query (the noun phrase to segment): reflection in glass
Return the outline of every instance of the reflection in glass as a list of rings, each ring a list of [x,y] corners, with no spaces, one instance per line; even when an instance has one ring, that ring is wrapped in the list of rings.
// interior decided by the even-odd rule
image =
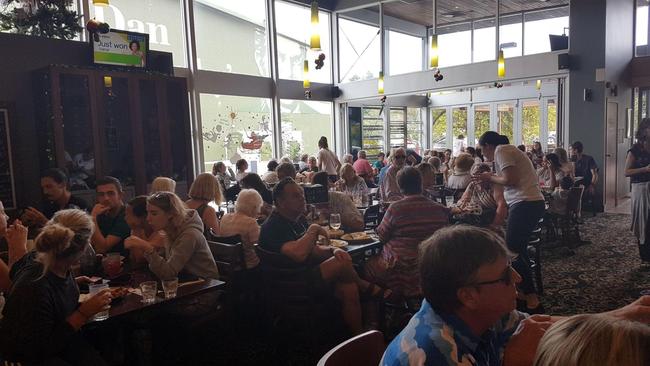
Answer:
[[[478,146],[478,142],[482,134],[490,130],[490,105],[478,105],[474,107],[474,127],[475,131],[474,135],[475,137],[474,146]]]
[[[498,131],[501,135],[505,135],[509,140],[511,144],[514,144],[514,134],[513,130],[514,112],[514,106],[511,104],[499,104],[497,109],[498,113]]]
[[[194,5],[194,12],[198,65],[199,69],[224,72],[228,72],[266,77],[270,76],[269,67],[269,54],[265,0],[234,1],[230,0],[195,0]]]
[[[134,168],[133,149],[132,124],[130,119],[129,108],[130,101],[128,91],[128,79],[112,77],[112,87],[103,86],[103,95],[105,115],[103,126],[103,131],[105,158],[106,165],[104,169],[108,175],[118,178],[123,186],[130,186],[134,185]]]
[[[142,80],[140,83],[140,96],[144,142],[145,172],[147,182],[150,182],[162,172],[162,155],[158,114],[157,93],[154,81]]]
[[[438,109],[432,109],[432,114],[431,118],[432,122],[432,136],[431,145],[433,149],[439,150],[447,148],[446,137],[447,126],[447,122],[446,109],[442,108]]]
[[[380,66],[379,58],[380,54],[380,45],[379,28],[376,26],[372,26],[339,17],[339,56],[340,80],[342,82],[371,79],[378,77]]]
[[[287,156],[294,161],[299,161],[301,154],[308,154],[311,156],[316,156],[318,152],[318,141],[322,135],[327,137],[328,141],[332,141],[332,102],[326,102],[295,100],[282,99],[281,102],[281,120],[283,156]]]
[[[214,163],[222,161],[228,166],[234,166],[237,160],[243,158],[247,160],[250,172],[265,172],[267,163],[273,156],[273,124],[271,118],[271,101],[267,98],[243,97],[206,94],[200,94],[202,125],[202,134],[204,154],[204,171],[211,172]]]
[[[540,142],[541,138],[540,121],[540,107],[538,101],[524,101],[522,107],[522,114],[521,143],[529,147],[535,142]]]
[[[311,33],[310,7],[298,5],[276,0],[275,5],[279,75],[280,79],[303,80],[303,61],[308,59],[310,71],[310,82],[331,83],[331,77],[332,57],[330,37],[330,14],[319,10],[319,31],[321,39],[321,51],[310,51],[309,41]],[[314,61],[321,52],[326,56],[324,65],[320,70],[316,70]]]
[[[90,113],[88,78],[84,75],[62,74],[60,78],[61,107],[63,119],[63,125],[64,145],[66,164],[69,170],[71,190],[91,189],[95,187],[95,179],[96,175],[93,136],[93,128]]]

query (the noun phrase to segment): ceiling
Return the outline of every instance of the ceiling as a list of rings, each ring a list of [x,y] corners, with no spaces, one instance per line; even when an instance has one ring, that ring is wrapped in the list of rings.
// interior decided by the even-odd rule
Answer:
[[[437,0],[438,15],[437,20],[438,26],[477,19],[492,17],[496,16],[496,0]],[[397,1],[385,2],[383,6],[385,14],[391,16],[425,26],[430,27],[433,21],[433,4],[432,0],[401,0]],[[500,10],[501,14],[517,13],[525,11],[537,10],[556,7],[564,5],[569,5],[569,0],[549,0],[545,1],[537,0],[501,0],[501,6]]]

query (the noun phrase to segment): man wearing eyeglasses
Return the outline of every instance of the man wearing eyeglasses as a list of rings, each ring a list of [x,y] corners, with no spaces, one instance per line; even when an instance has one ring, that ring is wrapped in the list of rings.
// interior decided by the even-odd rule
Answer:
[[[123,196],[122,186],[117,178],[107,176],[96,181],[97,187],[96,186],[97,203],[91,211],[91,215],[95,223],[95,228],[91,242],[97,253],[120,252],[123,256],[128,256],[128,250],[124,248],[124,239],[130,236],[130,229],[125,220],[125,206],[122,200]]]
[[[381,182],[380,190],[379,191],[381,199],[385,202],[397,201],[403,198],[403,195],[400,190],[397,180],[397,174],[405,165],[407,155],[404,148],[397,148],[392,155],[392,162]]]
[[[546,315],[529,315],[515,310],[517,294],[516,285],[522,279],[511,265],[510,254],[501,238],[489,230],[462,225],[458,225],[438,230],[420,245],[420,282],[425,298],[420,309],[387,348],[381,362],[383,366],[414,365],[449,365],[506,366],[532,365],[538,344],[545,331],[559,318]],[[648,323],[650,319],[650,296],[646,296],[624,307],[608,312],[610,316]]]

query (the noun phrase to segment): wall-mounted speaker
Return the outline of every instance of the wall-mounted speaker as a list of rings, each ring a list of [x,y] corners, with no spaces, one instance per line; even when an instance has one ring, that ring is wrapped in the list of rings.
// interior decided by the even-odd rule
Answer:
[[[341,96],[341,91],[339,87],[337,86],[332,86],[331,91],[331,95],[333,99],[337,98]]]
[[[561,70],[567,69],[568,71],[570,68],[570,58],[568,53],[561,53],[563,54],[558,54],[558,69]]]

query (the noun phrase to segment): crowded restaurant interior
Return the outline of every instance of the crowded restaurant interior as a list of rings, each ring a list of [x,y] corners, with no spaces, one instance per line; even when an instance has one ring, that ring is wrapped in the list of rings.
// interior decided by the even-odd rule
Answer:
[[[0,0],[0,141],[0,365],[307,365],[648,366],[650,357],[650,2],[639,0]]]

